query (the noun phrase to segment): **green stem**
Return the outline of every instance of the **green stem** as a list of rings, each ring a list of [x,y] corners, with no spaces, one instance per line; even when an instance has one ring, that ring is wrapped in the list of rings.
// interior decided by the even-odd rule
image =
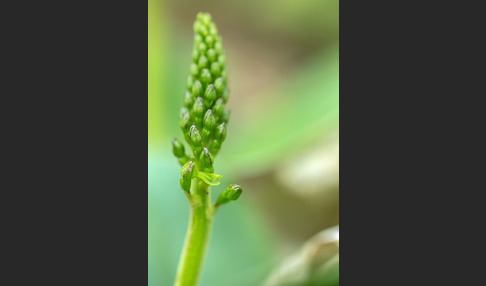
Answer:
[[[196,286],[198,283],[204,260],[212,226],[214,211],[210,201],[209,186],[201,181],[198,177],[191,181],[191,189],[189,198],[190,206],[190,213],[189,224],[181,257],[174,286]]]

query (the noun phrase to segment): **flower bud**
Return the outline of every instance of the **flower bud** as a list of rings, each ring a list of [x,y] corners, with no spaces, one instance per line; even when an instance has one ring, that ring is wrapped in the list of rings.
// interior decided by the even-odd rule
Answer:
[[[209,32],[205,25],[198,21],[196,21],[194,25],[194,30],[195,32],[200,34],[201,35],[206,36]]]
[[[208,36],[207,36],[205,40],[206,44],[210,47],[212,47],[215,42],[215,39],[210,35]]]
[[[199,159],[204,172],[212,173],[214,172],[213,163],[213,156],[211,155],[206,147],[204,147]]]
[[[186,163],[189,158],[186,154],[185,156],[184,156],[180,158],[178,158],[178,161],[181,165],[182,166]]]
[[[196,17],[197,17],[197,21],[194,23],[201,23],[203,21],[204,15],[206,13],[200,12],[199,12]]]
[[[214,86],[213,84],[209,84],[207,88],[205,93],[204,98],[205,99],[209,102],[212,103],[217,97],[216,91]]]
[[[208,59],[203,55],[201,56],[200,57],[198,61],[198,67],[201,69],[206,68],[208,64]]]
[[[210,138],[212,132],[213,131],[205,128],[203,128],[202,133],[203,140],[207,140],[206,141]],[[204,142],[203,143],[204,145]]]
[[[230,110],[224,110],[223,114],[222,114],[220,122],[221,121],[227,123],[229,121],[230,115]]]
[[[218,206],[228,203],[232,200],[237,200],[241,195],[243,190],[242,189],[240,185],[233,184],[228,186],[224,192],[220,194],[216,203],[217,207]]]
[[[208,109],[204,117],[204,129],[211,130],[213,129],[216,124],[216,119],[211,109]]]
[[[224,121],[223,123],[219,125],[216,129],[215,134],[215,138],[221,142],[223,142],[225,140],[226,136],[226,124]]]
[[[185,149],[183,144],[175,138],[172,141],[172,147],[173,153],[177,158],[181,158],[184,157],[185,153]]]
[[[209,33],[217,38],[218,34],[218,31],[216,25],[213,23],[211,23],[209,27]]]
[[[226,58],[224,54],[221,54],[220,56],[219,54],[218,61],[222,68],[226,67]]]
[[[180,118],[180,126],[183,131],[188,129],[189,126],[190,116],[189,112],[186,110],[185,110],[181,113]]]
[[[197,173],[198,173],[196,164],[192,161],[187,161],[189,162],[185,163],[181,170],[181,177],[180,182],[181,188],[185,191],[189,192],[190,191],[191,181],[193,178],[197,177]]]
[[[190,92],[188,91],[186,91],[184,95],[184,104],[187,108],[191,108],[189,107],[193,106],[194,102],[194,98]]]
[[[192,54],[192,59],[194,63],[198,63],[197,62],[200,56],[199,51],[197,49],[193,49]]]
[[[201,145],[202,141],[202,137],[200,132],[196,125],[192,125],[190,129],[190,133],[189,134],[191,142],[196,146],[196,147]]]
[[[215,51],[219,54],[221,54],[223,51],[222,44],[220,40],[219,40],[215,42],[214,47]]]
[[[202,117],[204,113],[205,108],[203,100],[201,97],[198,97],[195,101],[192,109],[193,113],[196,117]]]
[[[196,33],[195,32],[194,38],[194,42],[196,46],[201,43],[203,42],[203,38],[200,34]]]
[[[199,43],[197,47],[200,54],[204,54],[206,52],[207,48],[207,46],[203,43]]]
[[[192,88],[192,84],[193,86],[194,81],[193,77],[190,75],[189,75],[186,80],[186,88],[189,90],[193,89]]]
[[[197,77],[199,73],[199,71],[198,66],[194,63],[192,63],[190,67],[190,73],[193,77]]]
[[[210,14],[208,13],[206,13],[202,15],[201,19],[202,23],[206,26],[209,26],[212,22],[212,18]]]
[[[191,179],[193,179],[197,177],[197,165],[191,160],[184,164],[184,165],[181,170],[181,177]]]
[[[194,97],[198,97],[201,96],[202,86],[201,82],[200,82],[197,80],[193,83],[192,88],[192,94]]]
[[[220,96],[221,95],[223,91],[224,87],[224,79],[220,77],[216,79],[214,84],[217,92]]]
[[[221,77],[223,78],[225,85],[227,82],[227,73],[226,69],[223,68],[221,72]]]
[[[219,151],[221,147],[221,142],[218,140],[216,139],[212,141],[210,148],[210,151],[215,157]]]
[[[202,82],[206,84],[210,82],[212,78],[211,75],[210,71],[206,68],[201,71],[201,75],[200,78]]]
[[[215,116],[219,118],[223,113],[224,111],[224,102],[222,98],[218,98],[215,103],[213,107],[213,112]]]
[[[229,89],[227,88],[223,91],[222,96],[223,99],[225,104],[228,100],[229,98]]]
[[[213,64],[212,62],[211,69],[211,74],[215,77],[219,76],[221,71],[221,68],[219,63],[218,62],[214,62]]]
[[[209,60],[209,61],[214,62],[216,61],[217,57],[217,55],[214,49],[209,49],[207,52],[207,56]]]

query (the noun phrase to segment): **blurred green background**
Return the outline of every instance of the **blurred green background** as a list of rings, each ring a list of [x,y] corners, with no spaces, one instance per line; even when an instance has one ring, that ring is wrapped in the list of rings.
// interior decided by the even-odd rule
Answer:
[[[171,152],[171,138],[176,137],[182,140],[178,115],[185,89],[185,81],[190,66],[193,35],[192,25],[198,12],[210,12],[219,30],[227,57],[230,98],[227,105],[232,111],[227,138],[215,161],[215,172],[224,175],[221,185],[213,188],[214,197],[229,183],[237,183],[243,186],[244,192],[240,199],[221,208],[216,216],[201,281],[201,286],[294,285],[338,285],[339,259],[339,9],[338,0],[199,1],[193,0],[148,0],[148,277],[149,285],[172,285],[184,239],[189,217],[188,203],[179,186],[180,166]]]

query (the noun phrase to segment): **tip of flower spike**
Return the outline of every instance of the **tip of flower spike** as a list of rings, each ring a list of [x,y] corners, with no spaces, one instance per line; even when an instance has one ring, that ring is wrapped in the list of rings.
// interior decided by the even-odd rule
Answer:
[[[210,14],[208,13],[198,13],[194,25],[194,44],[191,56],[192,59],[189,74],[186,80],[186,88],[187,92],[184,95],[184,106],[188,108],[188,113],[181,116],[181,126],[183,130],[184,137],[191,147],[197,161],[201,155],[205,155],[203,148],[206,147],[213,157],[220,150],[221,144],[225,139],[226,133],[225,123],[227,123],[229,117],[229,113],[224,106],[228,98],[228,92],[225,53],[223,49],[222,39]]]

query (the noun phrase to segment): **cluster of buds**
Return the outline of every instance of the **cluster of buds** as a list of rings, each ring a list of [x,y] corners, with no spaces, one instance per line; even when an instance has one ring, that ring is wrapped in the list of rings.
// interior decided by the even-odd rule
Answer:
[[[186,89],[184,96],[184,106],[180,112],[180,126],[186,140],[191,147],[193,152],[192,156],[201,162],[202,171],[212,172],[213,157],[218,153],[226,136],[226,125],[229,119],[230,112],[225,107],[229,94],[227,83],[226,61],[221,38],[218,34],[218,31],[209,14],[199,13],[194,24],[194,48],[192,54],[192,62],[190,68],[190,74],[187,78]],[[184,164],[189,159],[181,149],[176,142],[173,146],[175,154],[179,159],[180,163]]]
[[[172,140],[173,152],[183,166],[181,182],[181,186],[186,192],[190,186],[190,180],[194,178],[194,173],[202,172],[210,174],[214,172],[213,161],[226,137],[226,128],[230,115],[230,111],[224,108],[229,96],[227,81],[226,59],[222,44],[222,40],[210,15],[206,13],[199,13],[194,24],[194,48],[192,52],[192,61],[186,83],[186,89],[183,99],[183,106],[180,112],[180,125],[186,141],[192,149],[192,154],[186,155],[184,145],[176,139]]]

